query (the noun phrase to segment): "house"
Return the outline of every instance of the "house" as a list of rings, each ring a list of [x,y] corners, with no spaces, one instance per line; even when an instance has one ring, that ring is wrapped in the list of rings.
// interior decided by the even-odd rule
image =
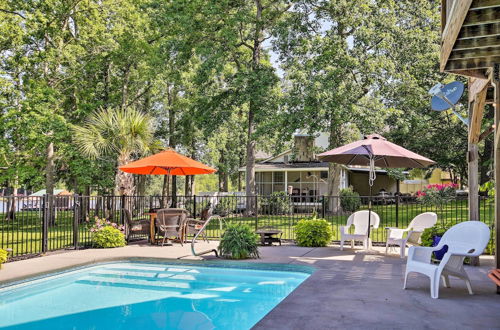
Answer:
[[[306,197],[310,196],[320,196],[328,194],[328,162],[322,162],[317,159],[316,154],[324,150],[328,150],[328,143],[329,137],[327,133],[311,134],[297,133],[293,134],[293,148],[279,154],[257,162],[255,166],[256,178],[256,187],[258,195],[268,195],[274,192],[282,191],[294,196]],[[342,166],[339,184],[340,189],[352,186],[353,190],[364,196],[369,196],[368,175],[369,167],[357,166]],[[391,194],[397,193],[398,182],[388,175],[387,171],[383,169],[376,169],[377,178],[374,182],[373,193],[375,195],[382,191]],[[431,182],[425,179],[403,180],[400,184],[400,193],[413,194]],[[449,180],[445,173],[437,168],[431,176],[433,183],[443,183]],[[240,171],[245,173],[245,168],[241,167]]]
[[[316,152],[328,149],[328,133],[313,134],[295,133],[293,137],[293,148],[286,151],[258,162],[255,164],[257,194],[262,195],[268,195],[274,192],[282,191],[295,196],[319,196],[328,194],[328,162],[320,162],[316,156]],[[365,196],[369,194],[368,181],[368,168],[359,166],[342,166],[339,184],[340,189],[350,186],[361,195]],[[389,177],[384,169],[376,169],[377,177],[373,189],[374,193],[384,190],[391,193],[396,191],[396,181]],[[245,168],[240,168],[241,172],[245,172]]]

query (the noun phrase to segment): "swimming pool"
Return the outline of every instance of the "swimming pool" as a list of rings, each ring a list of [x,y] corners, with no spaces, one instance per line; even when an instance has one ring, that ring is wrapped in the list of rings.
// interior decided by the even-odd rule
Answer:
[[[0,289],[0,326],[9,329],[218,329],[248,329],[254,325],[310,275],[311,270],[303,267],[244,264],[229,267],[217,265],[201,266],[195,264],[135,262],[136,261],[101,264],[58,274]],[[276,270],[286,267],[287,271]]]

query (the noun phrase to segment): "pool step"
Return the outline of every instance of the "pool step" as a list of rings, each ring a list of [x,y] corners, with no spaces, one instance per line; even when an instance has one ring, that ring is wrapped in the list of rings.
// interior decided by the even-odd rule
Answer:
[[[153,281],[146,279],[116,278],[88,276],[77,281],[76,283],[90,285],[123,287],[148,290],[157,290],[174,292],[180,295],[184,298],[190,298],[185,294],[201,294],[206,298],[223,296],[225,298],[236,298],[244,296],[246,297],[256,297],[268,299],[278,293],[280,295],[287,294],[292,291],[294,287],[288,286],[273,287],[245,286],[220,286],[214,285],[209,288],[210,283],[186,282],[160,281]],[[195,289],[195,293],[192,292]]]

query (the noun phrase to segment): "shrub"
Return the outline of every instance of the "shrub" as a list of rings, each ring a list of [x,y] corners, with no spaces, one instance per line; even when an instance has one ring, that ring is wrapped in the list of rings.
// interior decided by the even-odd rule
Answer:
[[[8,259],[8,252],[6,250],[0,249],[0,268],[1,268],[3,263],[5,263]]]
[[[292,210],[292,203],[291,199],[286,192],[281,191],[277,192],[274,192],[268,196],[260,198],[259,203],[261,209],[261,213],[266,214],[277,215],[290,214]]]
[[[431,247],[433,246],[433,237],[438,236],[442,237],[446,231],[451,227],[447,225],[437,224],[432,227],[428,228],[427,228],[422,232],[421,239],[421,244],[422,246]]]
[[[304,219],[299,221],[295,227],[296,241],[298,246],[311,247],[322,247],[327,245],[331,241],[333,234],[330,224],[324,219],[316,219],[306,220]]]
[[[233,223],[229,223],[222,235],[220,244],[218,248],[221,255],[226,258],[234,259],[259,258],[258,245],[259,241],[259,237],[249,226]]]
[[[431,205],[440,206],[452,200],[456,195],[456,190],[459,186],[455,184],[452,183],[448,184],[434,184],[428,185],[422,190],[417,192],[417,197],[418,201],[422,203],[427,205]]]
[[[345,188],[340,191],[340,203],[343,210],[347,212],[354,212],[358,210],[361,206],[361,200],[360,195],[356,192],[353,191],[352,187],[348,187],[350,188]]]
[[[126,245],[125,236],[123,232],[124,231],[124,227],[108,221],[101,219],[96,218],[95,223],[90,230],[92,234],[92,241],[94,246],[98,248],[108,248],[121,247]]]

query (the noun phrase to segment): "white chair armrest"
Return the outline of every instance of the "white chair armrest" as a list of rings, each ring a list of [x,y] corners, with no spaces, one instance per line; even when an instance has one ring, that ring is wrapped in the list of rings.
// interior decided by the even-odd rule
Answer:
[[[407,262],[416,261],[428,263],[430,263],[432,254],[434,251],[439,250],[434,247],[411,246],[409,249]]]
[[[402,239],[403,237],[404,232],[405,232],[409,229],[403,229],[392,227],[386,227],[387,233],[387,237],[389,238]]]
[[[339,227],[341,235],[343,235],[344,233],[344,235],[349,233],[349,227],[351,226],[340,226],[340,229]]]

